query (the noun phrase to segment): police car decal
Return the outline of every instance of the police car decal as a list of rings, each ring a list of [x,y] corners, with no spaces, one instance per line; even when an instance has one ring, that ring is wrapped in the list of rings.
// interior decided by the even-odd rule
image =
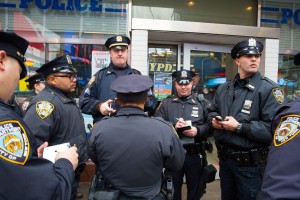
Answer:
[[[22,125],[16,120],[8,120],[6,121],[0,122],[0,158],[16,164],[24,165],[26,162],[29,156],[30,150],[30,146],[28,138],[26,133]]]
[[[299,134],[300,130],[300,115],[286,115],[288,116],[281,117],[280,122],[275,131],[274,138],[274,145],[276,146],[280,146],[290,141]]]
[[[47,117],[52,113],[54,109],[54,105],[51,103],[47,101],[40,101],[36,103],[36,112],[41,119],[45,119]]]
[[[90,87],[92,85],[96,78],[94,75],[90,80],[87,85],[87,87]]]
[[[284,93],[282,89],[278,88],[274,88],[273,90],[272,88],[272,93],[274,96],[278,104],[282,104],[284,101]]]

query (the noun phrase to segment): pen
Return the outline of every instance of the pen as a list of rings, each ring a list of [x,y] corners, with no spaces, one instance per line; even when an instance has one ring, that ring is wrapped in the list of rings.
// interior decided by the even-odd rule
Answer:
[[[111,108],[112,104],[112,103],[110,103],[109,106],[110,110],[112,107]],[[111,115],[111,112],[108,112],[109,116]]]

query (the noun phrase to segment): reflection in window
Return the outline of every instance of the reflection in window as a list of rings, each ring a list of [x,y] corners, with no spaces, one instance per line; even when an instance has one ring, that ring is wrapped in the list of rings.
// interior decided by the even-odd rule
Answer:
[[[288,98],[288,101],[293,101],[299,94],[300,96],[300,66],[296,66],[294,65],[293,56],[291,55],[280,55],[279,58],[279,62],[278,79],[278,83],[284,90]]]

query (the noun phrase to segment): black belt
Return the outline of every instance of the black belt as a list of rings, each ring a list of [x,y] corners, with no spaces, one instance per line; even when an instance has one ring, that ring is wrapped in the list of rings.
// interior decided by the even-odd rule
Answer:
[[[267,158],[269,150],[269,148],[265,147],[266,148],[261,148],[243,149],[231,148],[229,147],[216,144],[218,151],[218,155],[221,160],[225,160],[230,159],[235,161],[240,166],[253,166],[266,163]]]
[[[202,149],[201,145],[199,144],[195,144],[191,145],[185,145],[184,148],[185,149],[187,154],[193,156],[193,155],[197,155],[201,154],[204,155],[205,153]]]

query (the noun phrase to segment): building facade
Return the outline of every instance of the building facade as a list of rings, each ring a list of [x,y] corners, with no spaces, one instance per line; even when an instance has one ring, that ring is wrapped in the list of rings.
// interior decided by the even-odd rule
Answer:
[[[174,70],[182,68],[195,70],[200,77],[199,85],[203,91],[207,88],[215,88],[220,84],[233,77],[237,70],[230,56],[230,51],[233,45],[241,40],[252,37],[263,42],[265,46],[260,69],[261,73],[279,83],[290,97],[291,100],[295,92],[300,89],[299,77],[300,73],[299,67],[293,65],[293,56],[300,51],[300,4],[293,0],[261,0],[257,1],[249,0],[240,1],[236,0],[213,0],[207,1],[187,0],[150,0],[42,0],[6,0],[0,4],[0,29],[6,31],[14,31],[30,41],[30,46],[26,54],[28,67],[32,72],[46,62],[63,53],[69,53],[79,72],[78,88],[77,95],[96,71],[108,65],[110,61],[108,52],[104,45],[107,38],[116,34],[128,35],[131,39],[129,64],[143,73],[153,78],[155,95],[160,99],[170,94],[172,89],[170,74]],[[26,95],[25,83],[21,81],[16,92],[18,96]]]

